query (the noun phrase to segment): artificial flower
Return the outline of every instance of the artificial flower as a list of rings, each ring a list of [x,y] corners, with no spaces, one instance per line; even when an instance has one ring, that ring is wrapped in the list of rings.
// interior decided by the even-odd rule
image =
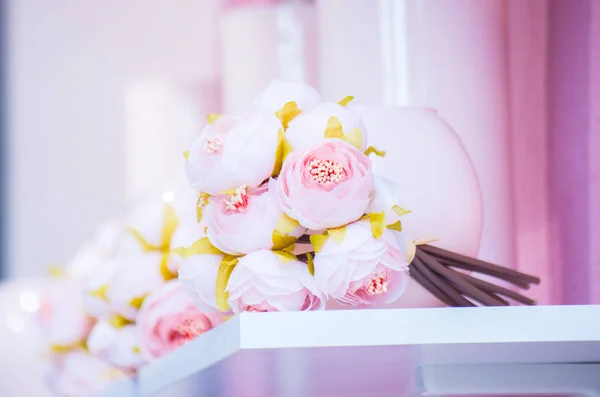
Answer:
[[[368,141],[367,132],[361,117],[353,110],[339,104],[333,103],[326,103],[318,106],[309,112],[301,113],[290,122],[286,132],[286,138],[288,142],[294,150],[305,150],[321,143],[328,138],[335,138],[342,139],[347,141],[363,152],[367,149]]]
[[[227,285],[228,303],[235,314],[245,311],[258,312],[319,310],[325,307],[324,299],[308,269],[307,265],[288,255],[268,250],[259,250],[240,258],[231,273]]]
[[[137,254],[120,256],[114,260],[117,261],[116,268],[111,277],[106,292],[106,298],[113,313],[115,313],[129,320],[133,321],[146,296],[164,284],[164,279],[160,268],[164,266],[164,255],[157,252],[141,252]]]
[[[119,260],[114,258],[106,261],[100,266],[97,266],[84,275],[82,279],[83,299],[83,306],[86,313],[99,320],[105,320],[109,318],[114,314],[108,299],[108,291],[113,276],[122,264]]]
[[[101,358],[94,356],[84,351],[75,351],[53,359],[48,372],[48,379],[51,390],[58,396],[65,397],[87,397],[95,395],[108,387],[112,383],[125,377],[124,373],[117,369]]]
[[[184,288],[187,290],[190,295],[199,305],[206,304],[213,308],[217,309],[216,296],[216,281],[219,267],[225,256],[217,253],[211,254],[198,254],[189,256],[182,261],[179,271],[179,280]]]
[[[205,207],[204,217],[207,227],[207,235],[211,243],[222,252],[233,255],[248,254],[259,249],[283,249],[304,233],[305,229],[285,215],[277,199],[276,184],[272,183],[253,189],[242,187],[237,189],[231,195],[216,197]]]
[[[312,110],[322,102],[320,94],[313,88],[300,81],[282,80],[278,79],[273,81],[267,86],[265,90],[258,95],[253,102],[254,106],[276,114],[287,128],[287,123],[296,116],[302,112],[306,112]]]
[[[96,324],[90,333],[87,342],[88,350],[94,355],[104,359],[115,366],[124,369],[137,369],[146,361],[142,355],[139,346],[139,334],[136,325],[124,323],[117,324],[113,324],[103,321]]]
[[[142,354],[146,359],[151,360],[159,358],[203,333],[208,331],[223,322],[225,317],[222,313],[206,305],[197,305],[179,281],[173,280],[151,294],[145,302],[137,317],[137,328],[139,335],[139,344]]]
[[[307,151],[293,151],[286,159],[277,182],[277,192],[283,211],[291,218],[296,220],[303,226],[312,230],[318,230],[338,227],[359,219],[366,212],[374,186],[374,179],[369,158],[353,146],[339,139],[331,139]]]
[[[379,237],[374,237],[373,222],[368,219],[364,219],[334,231],[330,231],[325,240],[315,245],[316,251],[314,262],[314,277],[320,289],[329,297],[348,305],[363,307],[376,303],[390,303],[396,301],[404,292],[408,278],[408,264],[395,236],[396,231],[383,228]]]
[[[81,284],[79,280],[71,277],[61,277],[47,282],[41,295],[40,306],[37,316],[37,321],[45,344],[55,353],[64,353],[81,347],[87,336],[93,324],[93,320],[85,313],[83,309]]]
[[[238,188],[243,185],[250,187],[257,187],[273,173],[280,139],[279,131],[283,129],[281,122],[273,113],[259,110],[247,116],[236,116],[224,115],[205,127],[193,143],[187,153],[186,168],[187,177],[191,185],[195,190],[213,195]]]

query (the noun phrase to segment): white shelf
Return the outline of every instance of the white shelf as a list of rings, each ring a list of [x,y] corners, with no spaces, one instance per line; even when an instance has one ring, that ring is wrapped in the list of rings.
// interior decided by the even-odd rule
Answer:
[[[453,394],[518,393],[540,393],[556,391],[591,395],[600,391],[600,376],[600,343],[600,306],[549,306],[543,307],[452,308],[307,312],[297,313],[243,313],[140,371],[138,378],[122,383],[107,391],[103,396],[159,396],[161,391],[178,384],[194,391],[194,396],[289,397],[374,397]]]

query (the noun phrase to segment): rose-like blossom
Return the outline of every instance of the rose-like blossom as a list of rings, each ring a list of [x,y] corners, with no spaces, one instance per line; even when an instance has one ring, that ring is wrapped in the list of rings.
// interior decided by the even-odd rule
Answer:
[[[313,88],[300,81],[282,80],[278,79],[273,81],[267,86],[265,90],[258,95],[253,102],[254,106],[267,110],[273,113],[277,112],[290,102],[295,102],[298,109],[304,112],[311,110],[322,102],[320,94]]]
[[[82,296],[82,288],[78,279],[66,277],[47,282],[40,298],[40,307],[36,317],[44,342],[53,349],[60,351],[66,351],[78,346],[85,340],[93,324],[92,319],[83,311]]]
[[[206,304],[213,308],[217,309],[216,298],[216,282],[219,265],[223,259],[223,255],[215,254],[202,254],[191,256],[182,261],[179,271],[179,280],[183,286],[194,300],[200,305]]]
[[[222,313],[206,305],[198,306],[178,280],[173,280],[149,296],[138,315],[136,324],[139,334],[139,341],[142,354],[146,359],[151,360],[159,358],[203,333],[213,328],[224,321],[225,317]]]
[[[224,115],[205,127],[198,138],[191,145],[186,163],[186,171],[189,182],[193,189],[211,194],[217,194],[221,192],[235,189],[240,186],[257,187],[273,173],[276,157],[276,153],[279,142],[278,133],[283,127],[277,117],[272,113],[261,110],[246,116],[234,116]]]
[[[329,237],[314,258],[315,279],[320,289],[330,297],[344,304],[361,307],[367,306],[375,303],[390,303],[395,301],[403,294],[408,278],[408,266],[405,260],[404,254],[400,249],[393,230],[384,229],[381,237],[373,238],[370,220],[362,220],[357,222],[347,225],[341,241],[337,241],[333,236]]]
[[[163,285],[165,281],[161,272],[161,266],[164,266],[165,257],[162,253],[156,252],[141,252],[135,255],[127,255],[119,256],[115,260],[119,263],[115,265],[117,269],[113,273],[108,287],[106,293],[107,300],[113,312],[120,315],[129,320],[134,320],[144,298],[153,291]]]
[[[91,270],[82,277],[83,295],[83,306],[85,311],[94,318],[100,320],[106,320],[113,314],[112,309],[109,303],[107,294],[110,287],[111,279],[121,265],[121,261],[114,259],[110,259]]]
[[[247,254],[257,250],[274,248],[279,249],[285,248],[281,246],[274,247],[274,243],[281,244],[274,241],[273,235],[284,215],[283,211],[278,202],[276,185],[273,180],[268,186],[263,186],[255,189],[239,188],[230,195],[213,198],[204,210],[204,217],[207,227],[207,235],[211,243],[220,250],[228,254],[235,255]],[[290,230],[277,230],[282,235],[288,235],[296,238],[302,235],[306,229],[296,224],[290,226]]]
[[[76,351],[61,356],[53,360],[49,369],[48,376],[49,386],[55,395],[63,397],[87,397],[95,395],[106,389],[112,383],[124,378],[124,374],[105,361],[84,351]]]
[[[283,258],[277,255],[277,253],[269,250],[259,250],[240,258],[229,279],[227,290],[229,294],[228,303],[235,314],[245,311],[258,312],[320,310],[325,308],[325,301],[313,278],[310,273],[306,264],[295,259]]]
[[[325,103],[315,108],[309,112],[302,113],[297,116],[290,122],[286,132],[286,138],[288,142],[294,150],[305,150],[321,143],[325,140],[325,132],[328,128],[328,124],[331,118],[335,117],[340,124],[342,134],[346,137],[352,136],[356,141],[357,146],[362,151],[366,150],[368,143],[367,131],[362,119],[358,114],[350,108],[334,103]]]
[[[136,369],[146,362],[140,351],[139,342],[139,334],[136,325],[129,324],[116,327],[107,322],[99,322],[93,328],[88,338],[87,343],[88,348],[91,353],[96,356],[105,359],[113,365],[123,369]]]
[[[357,220],[364,214],[369,204],[371,194],[374,188],[374,179],[369,158],[349,144],[338,139],[331,139],[308,151],[293,151],[286,159],[277,182],[279,199],[285,213],[308,229],[317,230],[341,226]]]

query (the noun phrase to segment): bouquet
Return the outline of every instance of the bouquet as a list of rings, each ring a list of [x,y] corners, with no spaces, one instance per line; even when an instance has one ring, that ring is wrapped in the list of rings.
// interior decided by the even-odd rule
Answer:
[[[325,103],[314,89],[298,82],[274,81],[247,108],[236,114],[208,116],[208,123],[183,154],[189,187],[152,196],[136,205],[129,215],[111,224],[84,246],[64,272],[47,286],[38,315],[47,351],[50,383],[58,396],[85,396],[97,392],[113,380],[134,374],[141,366],[159,358],[227,320],[233,314],[248,312],[323,310],[333,301],[351,308],[375,307],[401,299],[410,277],[448,306],[508,305],[510,301],[530,305],[534,301],[510,289],[475,277],[473,273],[485,274],[524,289],[540,281],[535,277],[444,250],[424,241],[405,241],[401,220],[412,213],[402,205],[402,193],[397,183],[373,172],[372,156],[385,157],[385,150],[368,145],[368,131],[348,97],[337,103]]]
[[[351,107],[352,96],[335,103],[325,103],[314,89],[301,83],[274,81],[245,111],[235,115],[213,115],[185,154],[187,175],[190,185],[197,193],[197,220],[204,225],[206,236],[187,247],[178,247],[177,251],[184,259],[178,276],[189,291],[202,301],[222,312],[312,310],[324,309],[329,299],[344,305],[361,308],[401,299],[409,276],[449,306],[508,305],[508,299],[525,304],[534,304],[532,300],[501,286],[474,277],[463,271],[485,274],[526,289],[540,280],[535,277],[449,252],[422,242],[405,241],[402,232],[402,217],[410,215],[410,210],[403,208],[401,190],[395,182],[377,175],[373,170],[371,156],[385,156],[385,151],[369,145],[367,130],[359,115]]]

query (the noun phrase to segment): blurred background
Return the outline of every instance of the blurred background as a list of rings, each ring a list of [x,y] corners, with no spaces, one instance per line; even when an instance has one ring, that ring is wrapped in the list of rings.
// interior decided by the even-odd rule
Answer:
[[[2,274],[6,277],[33,277],[45,274],[48,264],[64,264],[100,222],[120,214],[144,191],[165,187],[180,168],[181,150],[208,113],[235,110],[275,77],[306,80],[332,101],[354,94],[356,104],[428,106],[437,110],[462,141],[476,169],[483,196],[483,234],[478,256],[540,275],[546,281],[537,292],[540,303],[588,303],[600,301],[600,208],[600,159],[592,154],[600,152],[600,2],[592,0],[427,0],[402,1],[320,0],[313,1],[173,0],[79,2],[74,0],[3,0],[2,5],[2,172]]]
[[[459,138],[472,163],[480,186],[483,206],[482,231],[477,256],[542,277],[544,283],[533,292],[541,304],[600,304],[600,89],[600,0],[177,0],[83,1],[69,0],[0,0],[0,98],[2,219],[0,268],[4,279],[24,279],[45,276],[49,265],[65,265],[101,222],[122,215],[134,200],[148,192],[167,188],[182,177],[182,151],[210,113],[238,110],[274,78],[300,79],[316,87],[328,101],[354,95],[356,104],[393,107],[434,108]],[[391,125],[385,144],[404,146]],[[7,323],[12,330],[24,328],[8,318]],[[443,195],[430,200],[444,201]]]

